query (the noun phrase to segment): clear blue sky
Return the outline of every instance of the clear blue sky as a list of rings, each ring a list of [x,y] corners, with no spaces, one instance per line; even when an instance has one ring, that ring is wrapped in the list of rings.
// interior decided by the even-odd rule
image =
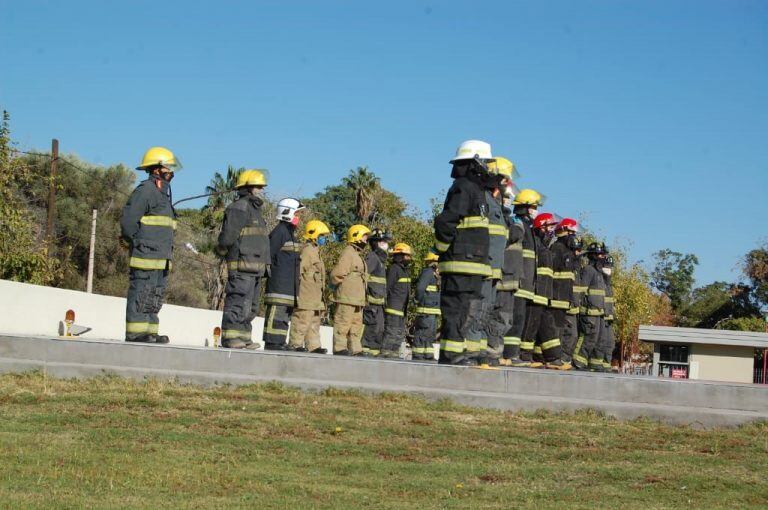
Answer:
[[[309,195],[339,180],[351,167],[367,165],[382,177],[383,184],[420,208],[450,185],[448,161],[459,141],[475,137],[492,143],[494,153],[515,160],[524,177],[518,184],[545,192],[551,209],[562,215],[587,215],[589,226],[612,242],[631,243],[632,259],[649,261],[652,252],[665,248],[699,255],[698,283],[738,279],[738,259],[768,234],[768,1],[435,2],[53,2],[0,0],[0,106],[11,111],[14,136],[24,148],[47,149],[53,136],[61,139],[61,147],[93,162],[135,164],[148,145],[165,145],[179,154],[186,167],[174,182],[176,198],[200,192],[214,171],[232,165],[269,167],[273,195]]]

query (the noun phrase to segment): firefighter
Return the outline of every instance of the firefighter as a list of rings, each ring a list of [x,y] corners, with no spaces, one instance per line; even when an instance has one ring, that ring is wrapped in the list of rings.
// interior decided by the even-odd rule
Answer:
[[[525,233],[523,225],[520,219],[512,214],[512,201],[518,192],[512,182],[508,182],[505,188],[504,209],[509,221],[509,235],[508,244],[505,250],[502,272],[502,278],[497,287],[496,311],[499,323],[507,328],[503,331],[503,351],[500,365],[520,367],[529,365],[520,359],[520,346],[525,317],[525,299],[515,296],[520,288],[520,282],[523,271],[523,238]]]
[[[601,259],[605,256],[605,250],[603,244],[594,242],[590,244],[585,252],[589,262],[581,268],[581,284],[585,289],[579,318],[581,331],[573,357],[574,363],[577,369],[586,370],[603,371],[603,361],[598,350],[598,346],[604,324],[603,320],[605,305],[605,282],[599,267]]]
[[[533,351],[534,345],[522,341],[526,320],[528,307],[532,304],[534,297],[534,287],[536,279],[536,252],[532,224],[539,207],[544,203],[544,196],[532,189],[524,189],[517,193],[512,201],[513,215],[512,221],[518,226],[522,232],[521,248],[522,262],[519,280],[518,288],[514,296],[514,309],[512,326],[506,336],[503,357],[504,365],[522,367],[529,366],[531,362],[531,356],[522,357],[522,350]]]
[[[347,231],[347,245],[343,250],[337,263],[331,272],[331,283],[334,287],[334,299],[336,306],[334,317],[333,338],[334,355],[363,355],[361,340],[363,329],[362,318],[363,308],[366,304],[366,289],[368,276],[362,253],[365,248],[368,236],[371,232],[369,228],[363,225],[354,225]]]
[[[321,317],[326,308],[323,296],[325,288],[326,276],[325,266],[320,256],[319,247],[326,245],[330,231],[326,224],[318,220],[311,220],[306,225],[303,237],[306,242],[301,250],[299,267],[298,271],[299,279],[297,298],[297,306],[292,310],[289,346],[290,350],[320,354],[326,354],[327,350],[322,347],[320,341],[320,331]]]
[[[612,371],[611,362],[614,356],[614,349],[616,345],[613,327],[615,316],[615,303],[611,279],[614,266],[614,259],[606,249],[606,255],[600,266],[605,286],[605,291],[604,325],[601,338],[599,341],[599,350],[602,357],[604,371],[608,372]]]
[[[263,191],[267,184],[264,171],[254,169],[241,172],[236,183],[238,197],[225,211],[222,228],[217,243],[216,252],[227,259],[228,277],[222,322],[222,347],[237,349],[258,349],[260,345],[252,341],[252,321],[257,315],[262,285],[270,264],[270,250],[266,224],[262,214],[262,208],[264,204]]]
[[[522,343],[523,348],[521,353],[524,361],[531,361],[531,367],[544,367],[549,369],[568,370],[572,368],[570,364],[562,361],[562,349],[553,314],[552,302],[553,292],[553,256],[549,246],[554,238],[554,232],[557,222],[551,213],[542,213],[537,215],[533,222],[534,242],[536,261],[536,276],[533,301],[526,308],[526,320]],[[539,355],[543,361],[543,365],[539,360]]]
[[[440,275],[438,267],[439,256],[430,251],[424,258],[425,266],[422,270],[416,285],[415,296],[417,308],[414,324],[414,333],[412,347],[412,360],[434,361],[434,346],[437,336],[437,323],[441,313],[440,308]]]
[[[172,204],[171,181],[175,172],[181,168],[181,164],[171,151],[162,147],[152,147],[145,153],[137,170],[147,171],[148,178],[140,183],[131,195],[123,210],[121,221],[121,244],[130,250],[129,266],[130,270],[126,309],[126,342],[169,343],[169,337],[158,334],[159,322],[158,314],[162,306],[172,256],[176,214]]]
[[[442,211],[435,219],[435,251],[440,254],[439,268],[442,282],[441,297],[441,326],[440,363],[471,366],[476,365],[481,346],[479,342],[466,343],[467,331],[473,326],[472,322],[482,320],[478,315],[478,304],[481,300],[484,281],[492,276],[489,255],[490,237],[488,227],[488,209],[484,191],[493,180],[486,165],[493,159],[490,144],[481,141],[470,140],[462,143],[451,161],[453,165],[451,176],[454,181],[447,194]]]
[[[412,257],[411,247],[405,243],[397,243],[392,251],[392,262],[387,271],[387,295],[385,309],[385,326],[381,354],[382,358],[398,358],[401,345],[405,341],[406,333],[406,317],[409,298],[411,281],[409,268]]]
[[[365,258],[366,268],[369,275],[367,286],[367,303],[363,312],[364,329],[362,342],[364,355],[371,356],[379,356],[382,345],[384,330],[384,307],[386,299],[386,265],[389,247],[389,243],[392,239],[391,234],[380,229],[374,229],[368,239],[370,249]]]
[[[574,300],[574,287],[577,273],[580,268],[580,260],[576,251],[580,248],[580,241],[578,237],[578,223],[573,218],[564,218],[557,225],[555,229],[556,240],[551,247],[553,258],[553,297],[551,304],[563,351],[563,361],[570,363],[578,337],[578,329],[577,318],[579,302]]]
[[[504,346],[504,336],[511,327],[514,304],[510,286],[510,276],[505,270],[505,262],[508,257],[507,248],[509,241],[511,222],[509,218],[509,210],[503,206],[508,190],[513,186],[512,179],[518,175],[514,164],[506,158],[498,157],[488,165],[489,170],[497,176],[496,187],[492,190],[486,190],[486,200],[488,204],[488,230],[490,237],[489,258],[491,265],[490,295],[484,303],[484,317],[483,321],[488,341],[486,356],[485,362],[491,366],[499,366]]]
[[[270,274],[267,280],[264,302],[267,306],[263,338],[265,350],[287,350],[286,340],[288,333],[291,315],[296,304],[297,294],[299,283],[299,255],[303,247],[302,243],[297,241],[295,231],[300,220],[298,212],[305,208],[301,202],[292,198],[285,198],[278,203],[277,210],[277,224],[269,235],[271,262]]]

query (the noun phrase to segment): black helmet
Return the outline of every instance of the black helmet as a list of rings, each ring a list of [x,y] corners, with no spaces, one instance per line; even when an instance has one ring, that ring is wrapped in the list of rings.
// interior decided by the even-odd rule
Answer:
[[[386,241],[388,242],[392,240],[393,236],[388,232],[378,228],[374,228],[367,238],[370,243],[374,243],[382,241]]]
[[[588,254],[599,255],[603,255],[608,253],[606,249],[605,244],[601,242],[591,242],[584,253]]]

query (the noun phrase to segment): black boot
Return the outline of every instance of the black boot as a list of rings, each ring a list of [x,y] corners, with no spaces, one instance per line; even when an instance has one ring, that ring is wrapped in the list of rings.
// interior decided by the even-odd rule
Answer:
[[[155,335],[155,343],[162,344],[168,344],[170,341],[169,337],[165,335]]]
[[[327,354],[327,349],[320,347],[315,349],[314,348],[311,352],[310,350],[311,353],[320,354]]]
[[[286,351],[291,350],[288,346],[287,344],[274,344],[266,343],[264,348],[265,350],[274,351]]]
[[[333,354],[337,356],[349,356],[349,351],[345,349],[343,350],[335,351]]]
[[[125,342],[149,343],[155,343],[156,339],[155,335],[149,334],[144,334],[138,336],[126,337]]]

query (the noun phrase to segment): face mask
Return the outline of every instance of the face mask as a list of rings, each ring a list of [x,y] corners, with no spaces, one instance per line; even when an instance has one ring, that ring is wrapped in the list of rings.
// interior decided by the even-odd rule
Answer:
[[[327,242],[328,238],[325,236],[320,236],[317,240],[317,245],[320,246],[324,246]]]
[[[611,276],[612,272],[612,268],[610,267],[603,267],[602,270],[603,273],[608,276]]]

